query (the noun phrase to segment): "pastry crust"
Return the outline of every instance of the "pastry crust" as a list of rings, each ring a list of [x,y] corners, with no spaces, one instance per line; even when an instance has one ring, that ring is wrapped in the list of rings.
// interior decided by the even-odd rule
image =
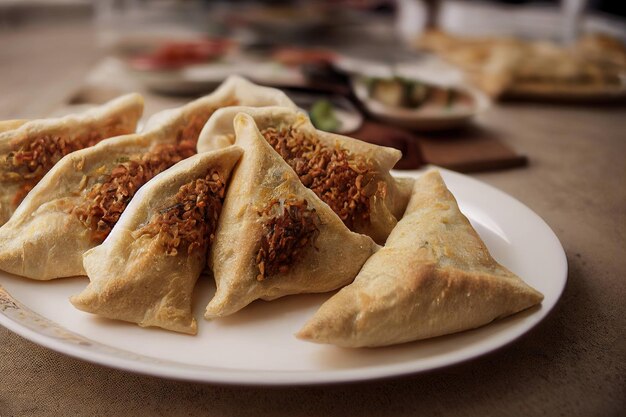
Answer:
[[[488,250],[465,216],[459,211],[456,201],[445,185],[438,172],[430,171],[416,181],[413,194],[405,215],[389,237],[386,246],[369,259],[353,283],[341,290],[324,304],[298,333],[296,337],[319,343],[328,343],[346,347],[370,347],[390,345],[443,335],[479,327],[499,318],[521,311],[541,302],[543,296],[493,259]]]
[[[290,108],[276,107],[253,108],[236,106],[217,111],[207,123],[200,136],[198,146],[200,152],[230,145],[234,142],[233,127],[233,120],[238,113],[242,112],[251,116],[260,131],[285,127],[318,140],[322,145],[332,149],[337,148],[345,150],[348,155],[362,158],[370,168],[373,175],[371,185],[376,190],[369,199],[369,219],[364,221],[357,220],[352,226],[350,230],[367,235],[382,245],[404,211],[410,195],[412,179],[395,180],[389,172],[401,157],[401,152],[396,149],[375,145],[344,136],[317,130],[303,112]]]
[[[233,314],[256,299],[271,300],[290,294],[322,292],[334,290],[352,281],[367,258],[376,250],[377,246],[369,237],[349,231],[336,214],[310,190],[303,186],[294,172],[262,137],[252,117],[244,113],[238,113],[234,119],[236,145],[244,148],[244,154],[233,174],[216,234],[216,239],[210,251],[209,260],[217,285],[216,294],[207,307],[205,317],[209,319]],[[263,213],[275,202],[278,216],[282,213],[281,207],[290,201],[304,202],[307,213],[319,217],[317,236],[301,248],[286,270],[262,277],[259,254],[264,236],[264,225],[269,220]],[[299,234],[294,239],[303,239]]]
[[[143,226],[149,223],[155,214],[164,212],[182,186],[216,171],[226,183],[233,167],[241,156],[242,150],[235,146],[216,151],[199,154],[182,161],[157,176],[140,189],[105,242],[84,254],[84,266],[91,282],[84,291],[70,299],[75,308],[104,317],[136,323],[143,327],[154,326],[178,332],[193,334],[197,333],[197,324],[191,313],[192,293],[196,282],[206,264],[206,246],[193,251],[180,250],[173,254],[167,254],[161,242],[157,237],[140,233]]]
[[[22,124],[18,127],[0,133],[0,226],[6,222],[26,195],[61,158],[69,152],[91,146],[106,138],[135,132],[137,123],[143,112],[143,98],[137,94],[130,94],[118,98],[103,105],[79,114],[70,115],[60,118],[33,120]],[[45,154],[52,149],[52,155]]]
[[[465,38],[438,31],[431,31],[424,34],[417,42],[417,46],[431,50],[464,70],[470,80],[494,97],[502,96],[541,99],[571,99],[582,100],[619,98],[626,94],[626,87],[623,80],[626,73],[626,49],[620,41],[607,36],[587,35],[570,47],[565,47],[546,41],[525,41],[503,37]]]
[[[214,108],[225,107],[225,103],[230,103],[230,106],[239,106],[260,107],[277,106],[297,109],[297,106],[288,98],[286,94],[279,89],[257,85],[238,75],[231,75],[213,92],[190,103],[184,106],[191,111],[209,106]],[[152,130],[154,126],[164,125],[163,119],[170,117],[170,113],[174,113],[178,109],[174,109],[167,111],[163,111],[150,118],[143,130]],[[200,130],[214,112],[211,112],[201,124]],[[197,151],[204,152],[210,149],[199,149]]]
[[[0,133],[1,133],[18,128],[24,124],[29,121],[26,119],[13,119],[11,120],[6,120],[0,121]]]
[[[141,133],[108,139],[92,147],[74,152],[61,159],[28,195],[21,204],[13,216],[0,230],[0,269],[35,280],[47,280],[84,274],[82,254],[102,242],[103,237],[94,237],[87,224],[82,222],[74,209],[89,200],[89,191],[110,177],[113,170],[121,166],[127,166],[129,161],[141,160],[165,145],[178,146],[184,142],[188,148],[181,157],[188,156],[193,150],[199,134],[206,121],[217,108],[235,103],[263,105],[280,103],[289,104],[285,95],[278,90],[257,86],[235,75],[226,81],[214,93],[200,98],[181,107],[160,112],[151,117]]]

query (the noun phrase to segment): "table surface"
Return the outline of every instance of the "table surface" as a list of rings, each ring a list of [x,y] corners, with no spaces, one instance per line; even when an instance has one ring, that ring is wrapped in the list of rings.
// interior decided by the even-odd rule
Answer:
[[[560,303],[545,321],[516,343],[473,361],[434,372],[395,379],[343,385],[276,388],[218,386],[159,379],[101,367],[70,358],[38,346],[0,327],[0,417],[19,416],[75,415],[80,416],[185,415],[316,416],[377,415],[515,416],[522,415],[600,416],[622,415],[626,409],[626,276],[626,107],[579,107],[521,103],[497,105],[480,119],[485,127],[496,130],[507,143],[530,158],[529,167],[471,175],[510,194],[538,213],[554,230],[566,250],[569,267],[568,283]],[[103,54],[92,47],[97,41],[92,30],[81,25],[61,28],[36,28],[0,33],[0,119],[46,115],[66,101]]]

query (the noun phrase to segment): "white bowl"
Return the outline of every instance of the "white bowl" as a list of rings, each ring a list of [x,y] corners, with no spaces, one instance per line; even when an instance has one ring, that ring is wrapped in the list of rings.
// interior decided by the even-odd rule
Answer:
[[[465,85],[451,86],[460,92],[469,95],[473,100],[471,107],[434,108],[430,107],[426,108],[408,109],[389,106],[370,97],[367,86],[362,76],[353,75],[350,80],[352,88],[355,95],[373,117],[393,125],[414,130],[432,131],[456,128],[470,123],[476,115],[490,107],[490,100],[485,94],[474,88]]]

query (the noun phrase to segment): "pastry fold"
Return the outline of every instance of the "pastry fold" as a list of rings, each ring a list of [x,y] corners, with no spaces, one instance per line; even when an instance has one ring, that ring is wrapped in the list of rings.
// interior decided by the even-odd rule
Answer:
[[[543,296],[493,259],[485,245],[467,219],[460,211],[456,202],[437,171],[430,171],[416,181],[413,194],[404,217],[389,236],[386,246],[369,259],[352,284],[344,288],[324,303],[296,336],[302,339],[348,347],[370,347],[390,345],[438,336],[475,328],[495,320],[521,311],[541,302]]]
[[[351,282],[369,256],[377,249],[377,245],[367,236],[351,232],[333,211],[310,190],[302,185],[296,174],[264,139],[250,114],[240,113],[234,117],[235,144],[244,149],[244,154],[232,176],[216,234],[216,238],[209,255],[209,260],[216,282],[216,294],[207,306],[205,318],[209,319],[233,314],[256,299],[271,300],[290,294],[324,292],[333,290]]]
[[[216,109],[238,103],[252,105],[288,104],[288,98],[278,90],[257,86],[239,77],[234,76],[225,81],[215,92],[178,108],[166,110],[152,116],[141,133],[108,139],[92,147],[71,153],[58,162],[28,195],[8,223],[0,228],[0,269],[36,280],[45,280],[85,274],[82,259],[83,252],[102,243],[138,189],[157,174],[182,160],[195,154],[198,136],[206,121]]]
[[[231,145],[234,141],[233,120],[240,111],[250,115],[267,141],[297,173],[302,183],[313,191],[336,212],[350,230],[370,236],[379,244],[383,244],[405,209],[410,196],[412,181],[405,179],[398,181],[388,173],[402,156],[399,150],[367,143],[351,138],[317,130],[304,113],[293,108],[277,107],[253,108],[233,107],[216,112],[207,123],[200,136],[198,147],[199,152]]]
[[[27,119],[12,119],[10,120],[6,120],[0,121],[0,133],[2,133],[11,130],[17,129],[28,121]]]
[[[103,105],[81,113],[58,118],[35,120],[24,122],[20,120],[4,122],[0,132],[0,226],[6,223],[23,199],[54,165],[66,155],[74,151],[92,146],[104,139],[134,132],[138,121],[143,112],[143,98],[137,94],[129,94],[113,100]]]
[[[104,243],[86,252],[83,265],[91,282],[84,291],[70,299],[75,308],[109,318],[136,323],[143,327],[152,326],[183,333],[193,334],[197,333],[197,324],[192,315],[192,292],[196,282],[206,264],[206,254],[213,240],[227,184],[232,168],[241,156],[241,149],[233,146],[216,151],[199,154],[182,161],[157,176],[140,189]]]
[[[296,109],[298,107],[287,96],[284,92],[279,89],[257,85],[242,77],[237,75],[231,75],[214,91],[210,94],[200,98],[184,106],[186,109],[194,109],[211,108],[211,111],[198,113],[190,120],[194,122],[194,133],[197,140],[200,133],[206,123],[215,110],[223,107],[236,106],[262,107],[273,106],[277,106]],[[151,118],[146,124],[144,130],[152,130],[154,126],[162,125],[164,118],[170,117],[168,111],[162,111]],[[198,149],[199,152],[203,152],[209,149]],[[174,113],[175,109],[169,111]]]

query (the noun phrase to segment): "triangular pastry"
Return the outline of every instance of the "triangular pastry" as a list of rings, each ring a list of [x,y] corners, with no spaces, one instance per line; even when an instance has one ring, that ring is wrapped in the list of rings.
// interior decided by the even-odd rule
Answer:
[[[493,259],[488,250],[465,216],[461,213],[453,196],[448,190],[438,172],[430,171],[416,181],[413,194],[404,217],[389,236],[386,246],[369,259],[352,284],[344,288],[324,303],[297,335],[300,339],[349,347],[368,347],[389,345],[438,336],[479,327],[499,318],[519,312],[541,302],[543,296]]]
[[[251,115],[262,134],[271,145],[295,171],[303,184],[312,190],[335,211],[350,230],[370,236],[379,244],[383,244],[405,209],[410,196],[412,181],[397,181],[388,172],[402,156],[399,150],[371,144],[347,137],[316,130],[305,114],[292,108],[269,107],[257,108],[232,107],[215,113],[202,131],[198,144],[199,152],[229,145],[234,142],[233,119],[237,113],[242,112]]]
[[[241,309],[256,299],[270,300],[290,294],[322,292],[334,290],[352,281],[368,257],[377,249],[377,245],[367,236],[351,232],[333,211],[310,190],[303,186],[294,172],[262,137],[251,116],[241,113],[234,118],[235,144],[244,149],[244,154],[233,174],[209,259],[217,285],[216,294],[207,307],[205,317],[209,319],[229,315]]]
[[[0,269],[33,279],[44,280],[85,274],[81,255],[89,249],[102,243],[138,189],[157,174],[184,159],[195,154],[198,136],[206,121],[217,108],[240,103],[253,105],[289,104],[289,99],[278,90],[257,86],[235,75],[226,81],[215,92],[178,108],[163,111],[151,117],[141,133],[110,139],[90,148],[75,152],[62,159],[28,195],[9,222],[0,228]]]
[[[271,106],[277,106],[296,109],[298,107],[287,96],[284,92],[278,89],[257,85],[238,75],[231,75],[214,91],[210,94],[200,98],[184,106],[187,108],[193,108],[210,107],[212,111],[200,113],[190,120],[190,126],[193,126],[195,136],[197,140],[199,134],[209,118],[215,110],[223,107],[236,106],[262,107]],[[151,118],[146,124],[145,130],[152,130],[153,126],[162,124],[162,119],[169,117],[167,111],[163,111]],[[198,149],[199,152],[203,152],[209,149]]]
[[[79,309],[105,317],[137,323],[141,326],[154,326],[183,333],[196,334],[197,324],[191,313],[192,292],[195,284],[206,264],[206,254],[214,238],[217,223],[231,170],[241,155],[241,148],[229,147],[221,150],[196,155],[180,162],[168,170],[158,175],[141,188],[103,244],[84,254],[84,266],[91,282],[82,293],[71,298],[72,304]]]
[[[21,120],[4,122],[0,134],[0,226],[7,222],[20,203],[29,192],[62,157],[74,151],[92,146],[104,139],[134,132],[138,121],[143,112],[143,98],[137,94],[130,94],[118,98],[103,105],[84,112],[63,117],[28,121],[23,124]]]

